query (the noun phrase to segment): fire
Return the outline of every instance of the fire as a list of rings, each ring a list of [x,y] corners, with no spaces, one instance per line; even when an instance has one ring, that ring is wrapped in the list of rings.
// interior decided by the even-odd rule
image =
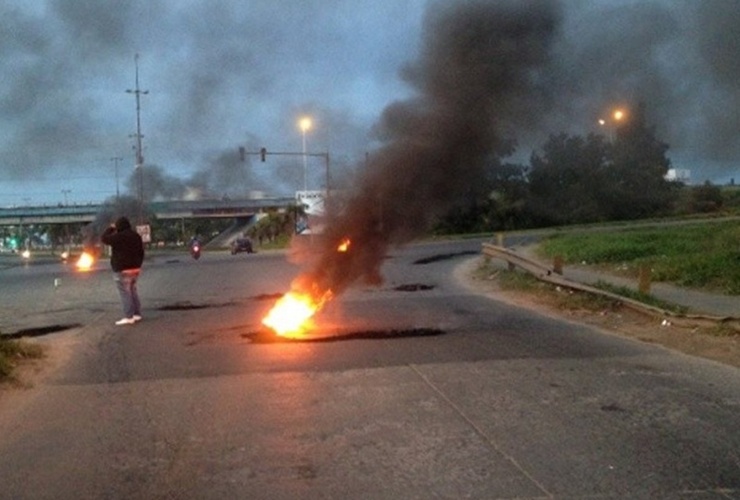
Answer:
[[[330,289],[322,290],[316,283],[312,283],[305,274],[293,282],[292,290],[281,297],[263,319],[261,323],[270,328],[279,336],[293,338],[301,337],[314,327],[313,317],[324,305],[328,301],[332,299],[333,294]],[[348,252],[351,242],[349,238],[343,238],[336,248],[337,252],[344,253]]]
[[[89,271],[94,263],[94,258],[91,254],[87,252],[83,252],[80,256],[76,264],[77,269],[80,271]]]
[[[287,337],[298,337],[304,334],[313,327],[313,317],[323,306],[325,302],[331,298],[331,291],[327,291],[318,299],[314,298],[311,294],[291,291],[279,299],[262,321],[263,324],[271,328],[277,335]]]
[[[337,248],[337,251],[343,253],[348,251],[350,246],[351,242],[348,238],[344,238],[340,243]]]

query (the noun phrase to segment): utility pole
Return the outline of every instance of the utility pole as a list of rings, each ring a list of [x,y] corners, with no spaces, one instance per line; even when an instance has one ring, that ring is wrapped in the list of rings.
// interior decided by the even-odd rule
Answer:
[[[137,195],[139,208],[138,221],[140,225],[144,223],[143,210],[144,201],[143,188],[143,167],[144,159],[142,153],[142,140],[140,116],[140,96],[148,94],[148,90],[140,90],[139,83],[139,73],[138,64],[139,54],[135,53],[135,90],[127,89],[126,92],[134,94],[136,103],[136,126],[137,128],[135,137],[136,139],[136,164],[135,168],[137,173]]]
[[[123,160],[125,158],[119,157],[112,157],[110,160],[114,162],[115,175],[116,187],[116,200],[118,201],[120,197],[119,186],[119,162]]]

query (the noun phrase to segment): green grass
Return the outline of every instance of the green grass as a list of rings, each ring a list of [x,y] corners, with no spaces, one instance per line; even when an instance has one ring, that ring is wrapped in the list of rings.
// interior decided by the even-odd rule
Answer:
[[[13,371],[18,362],[23,359],[43,358],[43,349],[38,344],[32,344],[19,340],[0,340],[0,382],[12,379]]]
[[[588,231],[555,235],[543,241],[541,248],[547,257],[563,256],[566,264],[581,263],[592,265],[606,265],[627,275],[636,277],[640,266],[645,265],[651,267],[653,280],[673,283],[683,286],[716,291],[732,295],[740,295],[740,221],[712,222],[673,225],[662,227],[639,228],[608,231]]]
[[[674,304],[657,298],[651,295],[640,292],[627,287],[614,285],[610,283],[599,280],[593,286],[599,289],[652,306],[668,311],[683,314],[687,313],[689,308],[684,306]]]
[[[599,311],[615,309],[619,304],[614,299],[600,295],[561,289],[551,284],[539,280],[529,273],[516,270],[496,269],[487,264],[483,264],[476,272],[475,276],[481,279],[485,279],[495,275],[497,282],[502,289],[527,293],[548,299],[551,304],[562,310],[578,310]]]

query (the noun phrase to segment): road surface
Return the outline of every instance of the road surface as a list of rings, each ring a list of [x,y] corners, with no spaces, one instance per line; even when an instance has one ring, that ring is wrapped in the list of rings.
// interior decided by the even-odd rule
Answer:
[[[135,326],[115,327],[120,308],[111,277],[105,266],[83,276],[55,264],[0,269],[3,332],[34,326],[74,326],[38,339],[52,348],[49,373],[33,387],[3,395],[0,405],[0,498],[130,498],[385,499],[476,498],[740,499],[740,371],[477,296],[453,278],[453,270],[480,250],[480,240],[418,244],[390,253],[382,270],[387,281],[379,288],[358,286],[329,304],[317,321],[322,341],[254,343],[262,317],[299,271],[286,253],[206,254],[196,262],[183,255],[158,256],[148,261],[140,282],[145,320]]]

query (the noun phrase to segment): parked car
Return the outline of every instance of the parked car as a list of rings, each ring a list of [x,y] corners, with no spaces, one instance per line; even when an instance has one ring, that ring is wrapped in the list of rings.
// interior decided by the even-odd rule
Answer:
[[[231,254],[234,255],[238,253],[244,252],[249,253],[254,253],[253,246],[251,240],[247,238],[239,238],[232,243],[231,248]]]

